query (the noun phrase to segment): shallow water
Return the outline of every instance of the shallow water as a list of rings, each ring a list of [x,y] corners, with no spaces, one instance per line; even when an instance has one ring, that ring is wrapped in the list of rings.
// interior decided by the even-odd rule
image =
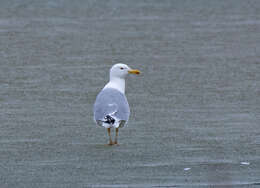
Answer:
[[[56,1],[2,0],[0,8],[0,89],[0,177],[1,187],[152,187],[260,187],[260,131],[259,127],[260,117],[260,45],[260,17],[259,12],[260,2],[256,0],[210,1],[203,0],[193,1],[106,1],[60,0]],[[139,76],[129,76],[127,80],[127,97],[132,110],[128,126],[119,131],[119,146],[110,147],[105,145],[108,141],[106,130],[96,126],[93,121],[92,108],[96,95],[107,81],[109,67],[115,63],[124,63],[141,70],[143,74]]]

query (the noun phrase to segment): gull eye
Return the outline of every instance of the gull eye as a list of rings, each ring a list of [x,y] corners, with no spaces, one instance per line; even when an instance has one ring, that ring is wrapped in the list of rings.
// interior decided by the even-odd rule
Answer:
[[[121,67],[119,68],[122,70],[125,68]]]

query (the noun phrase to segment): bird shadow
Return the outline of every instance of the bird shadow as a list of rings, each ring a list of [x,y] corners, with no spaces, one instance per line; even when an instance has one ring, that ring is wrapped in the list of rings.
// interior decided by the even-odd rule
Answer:
[[[106,149],[118,147],[121,145],[117,144],[112,144],[114,145],[106,144],[95,144],[92,146],[98,149],[102,149],[102,148]]]

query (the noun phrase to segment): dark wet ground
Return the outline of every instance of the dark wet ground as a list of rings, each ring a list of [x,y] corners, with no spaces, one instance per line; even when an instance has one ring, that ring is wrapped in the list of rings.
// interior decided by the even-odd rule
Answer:
[[[260,187],[260,181],[260,73],[260,17],[259,13],[260,1],[256,0],[210,1],[203,0],[193,1],[120,1],[48,0],[44,1],[16,0],[2,0],[0,8],[0,168],[0,179],[1,187],[52,187],[178,187]],[[125,63],[134,68],[140,69],[143,74],[139,76],[128,76],[126,92],[132,113],[127,127],[120,131],[119,146],[110,147],[104,144],[108,142],[106,130],[93,124],[92,108],[96,95],[107,81],[109,68],[115,63]]]

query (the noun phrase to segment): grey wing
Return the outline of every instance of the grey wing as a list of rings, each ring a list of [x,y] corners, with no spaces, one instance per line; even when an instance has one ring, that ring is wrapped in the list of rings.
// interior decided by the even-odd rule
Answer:
[[[105,101],[99,100],[101,101],[98,101],[97,105],[94,106],[94,112],[96,121],[97,120],[103,120],[105,116],[109,115],[113,115],[117,113],[118,112],[118,108],[117,104],[113,103],[106,103]]]
[[[103,122],[107,121],[106,120],[105,117],[107,117],[107,115],[111,117],[117,113],[118,109],[117,105],[115,104],[109,103],[111,104],[98,103],[101,104],[102,104],[102,106],[98,106],[98,105],[94,107],[94,114],[95,112],[94,118],[98,125],[101,126]]]
[[[104,120],[104,117],[107,115],[111,115],[119,120],[124,120],[125,122],[128,120],[130,113],[129,106],[126,98],[123,94],[118,91],[114,89],[104,89],[106,90],[102,90],[98,95],[96,101],[94,105],[94,118],[96,122],[99,120]]]

